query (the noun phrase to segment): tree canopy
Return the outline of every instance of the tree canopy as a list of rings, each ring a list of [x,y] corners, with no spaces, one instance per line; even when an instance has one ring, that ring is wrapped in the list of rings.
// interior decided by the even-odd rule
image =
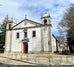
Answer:
[[[8,14],[4,19],[1,25],[0,26],[0,45],[5,45],[5,39],[6,29],[6,25],[9,21],[8,18]]]
[[[66,12],[63,18],[59,24],[59,27],[58,27],[61,33],[62,32],[67,34],[66,38],[67,37],[68,44],[70,44],[70,45],[74,43],[74,5],[72,5]]]

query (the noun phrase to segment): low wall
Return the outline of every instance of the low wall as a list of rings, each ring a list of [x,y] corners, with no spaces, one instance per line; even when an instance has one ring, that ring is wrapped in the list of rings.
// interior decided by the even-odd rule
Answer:
[[[15,53],[3,53],[5,54],[2,53],[1,52],[0,57],[4,57],[7,58],[21,61],[25,61],[37,64],[41,64],[48,65],[50,64],[55,65],[74,65],[74,56],[68,55],[62,55],[48,54],[49,53],[45,54],[46,53],[40,54],[29,54]]]

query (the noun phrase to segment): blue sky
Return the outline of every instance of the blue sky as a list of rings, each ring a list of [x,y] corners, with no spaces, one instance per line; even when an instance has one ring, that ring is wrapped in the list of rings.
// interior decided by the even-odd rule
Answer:
[[[66,9],[70,7],[71,4],[74,4],[74,0],[0,0],[0,4],[2,4],[2,6],[0,6],[0,24],[4,18],[8,13],[9,17],[13,17],[14,19],[17,23],[24,19],[25,17],[25,13],[27,16],[27,17],[33,20],[41,22],[39,21],[41,21],[40,17],[41,19],[41,15],[42,15],[46,12],[50,13],[51,17],[51,22],[53,27],[52,28],[53,32],[55,35],[59,35],[57,28],[58,23],[59,23],[63,16],[66,11]]]

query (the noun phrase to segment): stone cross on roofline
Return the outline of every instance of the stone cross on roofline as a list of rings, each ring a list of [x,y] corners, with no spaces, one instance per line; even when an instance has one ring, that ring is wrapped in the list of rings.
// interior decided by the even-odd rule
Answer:
[[[27,18],[27,14],[25,14],[25,20]]]

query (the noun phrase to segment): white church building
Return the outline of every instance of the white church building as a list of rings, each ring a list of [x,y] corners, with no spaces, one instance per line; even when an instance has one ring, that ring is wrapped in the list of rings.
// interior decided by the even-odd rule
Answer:
[[[53,53],[53,52],[57,51],[57,46],[56,39],[52,34],[52,30],[51,29],[52,27],[51,22],[51,18],[49,14],[43,14],[45,15],[41,16],[41,22],[37,22],[29,19],[27,18],[26,18],[20,22],[16,24],[13,20],[7,23],[6,28],[6,35],[5,48],[5,52],[13,52],[28,53],[35,53],[38,52],[36,53],[43,52],[49,52],[49,51]]]

